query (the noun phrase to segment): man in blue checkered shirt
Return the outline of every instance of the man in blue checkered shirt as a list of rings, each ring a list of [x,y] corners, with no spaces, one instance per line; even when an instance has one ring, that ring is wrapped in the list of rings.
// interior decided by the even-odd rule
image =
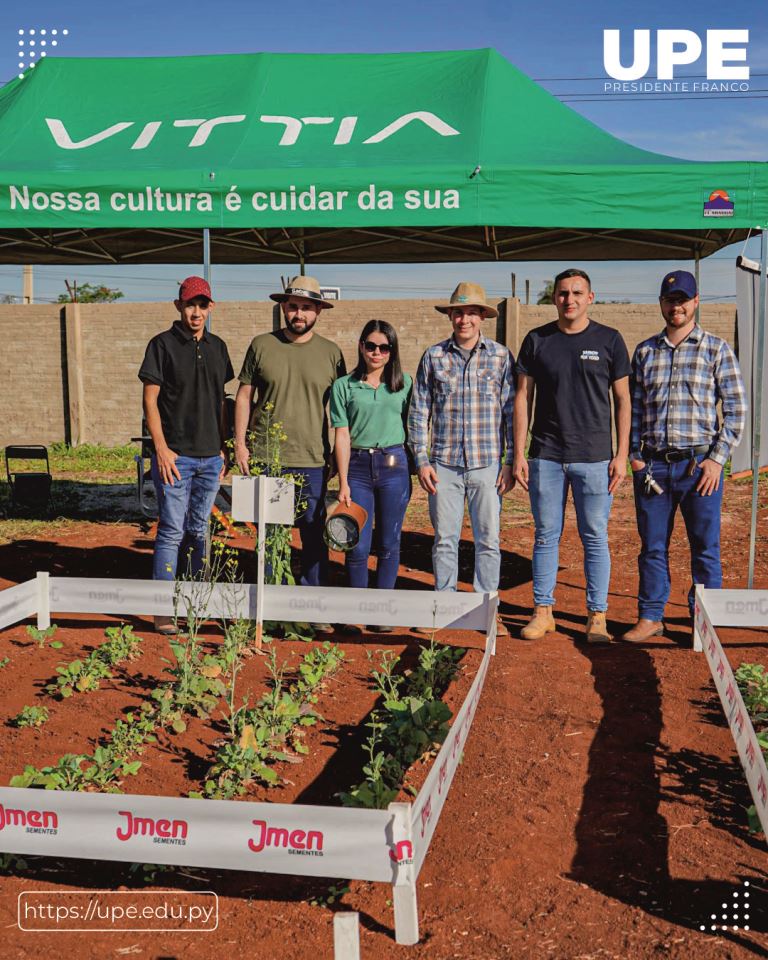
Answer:
[[[622,638],[629,642],[643,642],[664,632],[662,620],[670,589],[669,548],[676,510],[682,513],[691,550],[692,582],[710,588],[721,588],[720,521],[723,490],[722,469],[742,436],[747,408],[744,387],[736,357],[727,342],[703,330],[695,321],[699,299],[695,278],[687,271],[673,271],[663,278],[659,302],[666,329],[639,344],[633,356],[632,419],[630,450],[638,528],[642,544],[638,562],[640,575],[638,621]],[[688,593],[689,610],[693,614],[694,586]],[[718,420],[718,401],[723,415]]]
[[[449,302],[438,304],[435,309],[451,318],[452,336],[427,349],[422,358],[414,384],[408,420],[409,445],[416,463],[420,485],[429,495],[430,516],[435,532],[432,553],[436,590],[456,590],[458,574],[458,550],[466,498],[475,546],[474,590],[481,593],[498,590],[500,567],[500,497],[513,486],[511,461],[513,452],[512,425],[514,359],[506,347],[481,333],[484,318],[496,318],[497,310],[486,303],[485,291],[478,284],[463,282],[458,285]],[[499,622],[498,634],[509,633]]]

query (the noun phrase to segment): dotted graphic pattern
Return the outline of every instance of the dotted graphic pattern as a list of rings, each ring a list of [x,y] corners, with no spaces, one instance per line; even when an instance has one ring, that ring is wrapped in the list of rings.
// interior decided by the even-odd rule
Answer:
[[[743,881],[742,885],[745,889],[741,892],[735,891],[732,896],[733,902],[730,906],[725,902],[721,904],[722,914],[711,913],[710,917],[711,925],[702,924],[698,927],[702,931],[708,930],[713,931],[719,930],[724,931],[730,929],[734,931],[743,930],[747,932],[750,928],[747,922],[750,918],[749,910],[750,906],[749,901],[750,894],[749,889],[749,881]],[[729,918],[733,923],[728,923]]]
[[[49,48],[57,48],[61,38],[69,36],[69,30],[65,28],[18,28],[19,37],[18,44],[18,67],[21,72],[27,69],[34,69],[37,63],[46,56]],[[20,79],[24,78],[24,71],[17,74]]]

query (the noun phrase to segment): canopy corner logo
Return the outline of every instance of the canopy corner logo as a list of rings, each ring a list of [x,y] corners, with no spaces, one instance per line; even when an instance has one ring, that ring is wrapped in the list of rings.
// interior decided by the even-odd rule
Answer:
[[[652,31],[647,29],[632,30],[631,59],[626,66],[622,61],[622,30],[606,28],[603,32],[603,59],[605,72],[612,80],[604,82],[604,92],[613,93],[728,93],[749,91],[750,68],[747,62],[748,29],[707,29],[704,40],[695,31],[683,29],[660,29],[655,31],[656,80],[645,80],[651,70],[652,52]],[[706,80],[691,75],[675,78],[676,68],[696,64],[702,58],[706,65]]]
[[[704,201],[703,210],[704,217],[733,217],[734,213],[735,203],[726,190],[720,189],[716,189],[710,193],[709,198]]]

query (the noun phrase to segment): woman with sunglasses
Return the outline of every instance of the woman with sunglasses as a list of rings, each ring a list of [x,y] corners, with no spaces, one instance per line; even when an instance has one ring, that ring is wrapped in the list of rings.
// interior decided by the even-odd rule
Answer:
[[[400,557],[400,540],[403,521],[411,493],[410,473],[405,447],[406,435],[405,426],[412,387],[412,378],[401,370],[396,330],[386,321],[371,320],[364,327],[360,336],[358,362],[354,372],[335,381],[332,388],[330,409],[331,423],[335,430],[335,454],[340,483],[339,500],[346,505],[353,501],[367,510],[368,518],[357,545],[346,555],[346,566],[349,586],[359,588],[368,587],[368,562],[375,523],[378,545],[376,588],[390,589],[395,586]],[[344,630],[349,634],[360,634],[361,628],[351,625]],[[383,632],[391,632],[392,627],[372,627]]]

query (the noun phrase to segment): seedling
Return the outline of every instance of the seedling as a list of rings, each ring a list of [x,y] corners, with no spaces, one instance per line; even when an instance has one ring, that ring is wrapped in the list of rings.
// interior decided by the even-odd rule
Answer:
[[[16,726],[21,728],[28,727],[40,727],[49,719],[49,712],[47,708],[43,706],[24,706],[18,715],[13,719],[12,723]]]
[[[29,624],[26,629],[27,633],[38,645],[40,649],[45,648],[46,641],[50,641],[50,647],[54,649],[60,649],[65,645],[60,641],[55,641],[51,639],[55,634],[58,628],[54,623],[46,629],[39,629]]]

